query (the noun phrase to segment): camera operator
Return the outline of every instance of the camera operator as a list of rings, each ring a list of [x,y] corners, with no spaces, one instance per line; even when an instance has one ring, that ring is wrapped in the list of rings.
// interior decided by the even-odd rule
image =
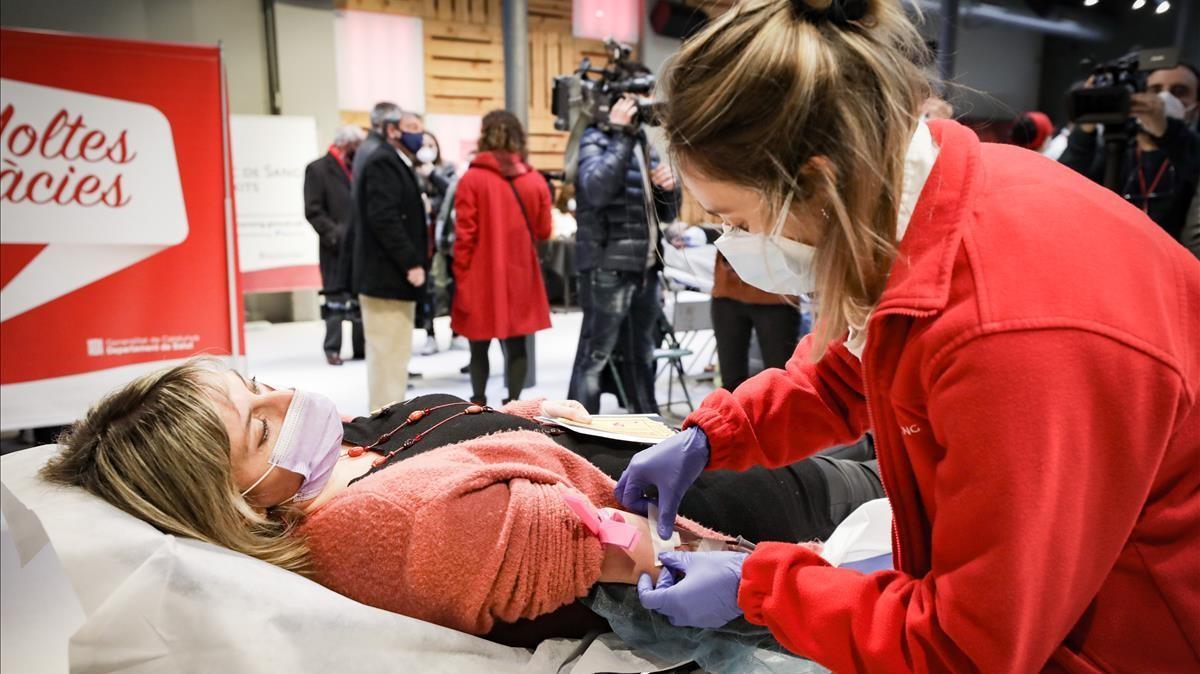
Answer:
[[[1155,70],[1146,79],[1146,91],[1130,94],[1130,113],[1139,128],[1128,144],[1122,160],[1118,194],[1148,214],[1150,218],[1177,240],[1181,241],[1183,227],[1200,175],[1200,135],[1195,130],[1198,78],[1196,68],[1186,63],[1174,68]],[[1104,146],[1098,139],[1100,133],[1095,124],[1078,124],[1070,134],[1067,147],[1058,161],[1100,183],[1104,170]],[[1091,79],[1085,87],[1091,88]]]
[[[607,124],[593,124],[584,131],[580,144],[576,184],[578,229],[576,257],[579,301],[584,317],[568,394],[593,413],[599,412],[601,376],[618,346],[631,365],[632,381],[624,382],[630,413],[656,413],[653,354],[660,298],[658,284],[660,233],[646,210],[644,174],[649,171],[653,202],[659,221],[673,221],[679,208],[679,193],[669,166],[659,163],[658,157],[648,145],[644,134],[635,124],[638,111],[636,98],[627,94],[612,105]]]

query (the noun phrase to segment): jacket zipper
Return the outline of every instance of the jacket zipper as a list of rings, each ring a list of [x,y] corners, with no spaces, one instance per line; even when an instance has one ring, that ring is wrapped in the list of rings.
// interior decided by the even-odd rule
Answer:
[[[864,393],[869,421],[876,434],[876,449],[879,465],[881,485],[893,511],[893,525],[891,533],[894,557],[892,567],[901,571],[905,540],[900,534],[902,518],[902,510],[897,507],[900,503],[891,497],[895,490],[888,486],[891,469],[887,462],[896,459],[892,454],[896,449],[888,447],[888,461],[882,460],[880,449],[882,445],[879,441],[883,439],[884,432],[877,422],[877,417],[872,404],[871,378],[868,374],[867,356],[873,352],[869,344],[864,343],[862,363]],[[921,318],[933,315],[936,311],[921,311],[905,309],[890,309],[868,318],[868,325],[879,322],[878,319],[891,315],[898,315]],[[868,341],[872,341],[872,334],[878,335],[879,330],[872,331],[868,329],[866,337]],[[904,445],[901,438],[900,444]]]

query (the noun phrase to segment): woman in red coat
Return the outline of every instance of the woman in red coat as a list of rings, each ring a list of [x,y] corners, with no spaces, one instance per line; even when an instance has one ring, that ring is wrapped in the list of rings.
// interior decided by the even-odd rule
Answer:
[[[525,162],[527,155],[524,129],[514,115],[499,109],[484,116],[476,156],[460,181],[455,196],[456,213],[454,263],[457,290],[452,313],[452,330],[470,340],[472,401],[486,405],[486,384],[489,374],[488,353],[492,339],[505,340],[507,398],[503,401],[518,400],[528,369],[525,337],[550,326],[549,308],[536,249],[536,241],[547,239],[551,233],[550,193],[544,178]]]
[[[665,75],[664,130],[685,185],[701,206],[724,219],[727,229],[717,246],[744,280],[816,297],[819,320],[785,368],[767,370],[732,392],[717,390],[687,419],[684,432],[635,456],[617,486],[617,497],[629,510],[644,511],[650,486],[656,488],[661,524],[672,522],[681,495],[702,470],[782,465],[873,430],[881,475],[893,513],[893,568],[869,573],[833,566],[795,542],[760,543],[754,552],[665,553],[660,578],[641,578],[641,603],[678,623],[710,628],[741,616],[768,627],[781,643],[837,672],[1200,672],[1200,263],[1134,206],[1055,162],[1018,147],[981,143],[972,131],[950,120],[920,122],[917,109],[930,92],[922,39],[897,0],[745,0],[684,44]]]

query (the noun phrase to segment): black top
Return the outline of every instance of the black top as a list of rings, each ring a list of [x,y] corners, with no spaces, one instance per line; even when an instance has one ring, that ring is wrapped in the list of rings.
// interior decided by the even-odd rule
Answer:
[[[1122,156],[1119,194],[1138,208],[1145,208],[1150,218],[1176,240],[1180,240],[1186,214],[1200,178],[1200,136],[1180,120],[1169,117],[1164,136],[1156,141],[1159,150],[1141,153],[1141,170],[1148,188],[1153,181],[1164,161],[1171,161],[1159,183],[1147,198],[1143,198],[1137,174],[1139,168],[1136,137],[1129,140]],[[1105,164],[1105,145],[1097,132],[1088,133],[1077,127],[1068,135],[1068,144],[1059,161],[1098,183],[1103,181]]]
[[[400,429],[390,438],[372,451],[377,454],[386,454],[398,448],[418,434],[423,434],[421,439],[351,483],[401,461],[437,448],[470,440],[494,433],[519,430],[529,430],[558,434],[560,429],[544,427],[535,421],[493,410],[480,414],[458,416],[435,428],[439,423],[463,412],[472,403],[448,394],[429,394],[383,408],[376,414],[366,417],[358,417],[343,424],[344,440],[352,445],[366,446],[401,425],[412,412],[449,404],[453,406],[433,410],[417,422]]]

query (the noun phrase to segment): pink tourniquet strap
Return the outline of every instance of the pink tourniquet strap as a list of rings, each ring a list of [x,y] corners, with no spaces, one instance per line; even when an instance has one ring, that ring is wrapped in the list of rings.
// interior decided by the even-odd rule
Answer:
[[[637,543],[640,537],[639,530],[621,519],[619,514],[608,510],[597,510],[585,496],[560,485],[559,492],[568,508],[575,514],[592,534],[597,536],[602,544],[612,545],[627,550],[632,549]]]

